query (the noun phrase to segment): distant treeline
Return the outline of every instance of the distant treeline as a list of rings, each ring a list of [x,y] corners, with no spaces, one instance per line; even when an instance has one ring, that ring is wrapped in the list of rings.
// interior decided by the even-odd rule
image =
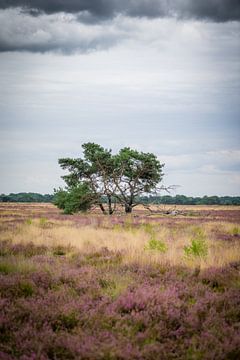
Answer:
[[[52,202],[54,197],[54,195],[47,194],[43,195],[38,193],[28,193],[22,192],[24,193],[16,193],[18,194],[10,193],[9,195],[1,194],[0,197],[0,202],[34,202],[38,203],[45,202]]]
[[[149,196],[143,197],[141,198],[141,202],[145,204],[152,204],[152,203],[156,204],[189,205],[240,205],[240,196],[233,196],[235,197],[227,196],[220,197],[218,196],[214,196],[192,197],[188,197],[183,195],[169,196],[171,195],[166,195],[164,196]]]
[[[240,196],[233,196],[235,197],[227,196],[220,197],[216,196],[193,197],[189,197],[182,195],[170,196],[169,194],[164,196],[145,196],[140,198],[140,202],[144,204],[157,204],[180,205],[240,205]],[[43,195],[38,193],[28,193],[22,192],[24,193],[16,193],[18,194],[10,193],[9,195],[1,194],[0,197],[0,202],[37,202],[35,203],[42,202],[53,202],[54,198],[54,195],[48,194]]]

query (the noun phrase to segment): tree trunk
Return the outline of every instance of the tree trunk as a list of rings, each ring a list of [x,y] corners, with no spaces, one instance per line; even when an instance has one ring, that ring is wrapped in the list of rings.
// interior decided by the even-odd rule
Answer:
[[[129,213],[127,214],[132,213],[132,205],[127,204],[126,206],[125,204],[125,213]]]
[[[106,215],[106,211],[104,207],[100,202],[99,205],[99,206],[102,211],[104,215]]]
[[[108,201],[108,209],[109,215],[112,215],[114,211],[112,207],[112,202],[111,195],[107,195]]]

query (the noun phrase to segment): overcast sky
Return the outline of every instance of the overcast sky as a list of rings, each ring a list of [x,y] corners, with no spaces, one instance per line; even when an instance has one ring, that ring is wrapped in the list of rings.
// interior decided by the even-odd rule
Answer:
[[[63,173],[57,163],[58,157],[81,157],[81,144],[89,141],[98,143],[115,152],[126,145],[145,152],[154,152],[165,165],[164,185],[176,184],[180,186],[175,193],[198,196],[206,195],[240,195],[240,0],[226,0],[60,0],[0,0],[0,152],[0,193],[31,191],[43,193],[52,193],[54,188],[63,184],[60,178]]]

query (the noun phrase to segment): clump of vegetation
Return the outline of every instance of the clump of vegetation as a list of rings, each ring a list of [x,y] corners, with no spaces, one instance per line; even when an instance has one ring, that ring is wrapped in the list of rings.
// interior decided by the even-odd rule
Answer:
[[[67,249],[65,247],[61,246],[57,246],[53,248],[53,255],[59,256],[63,256],[66,255],[67,251]]]
[[[154,225],[153,225],[150,223],[146,223],[142,225],[142,229],[148,234],[151,236],[154,236],[156,232],[155,229]]]
[[[208,248],[205,235],[203,230],[199,227],[194,227],[193,230],[194,238],[191,239],[190,245],[185,246],[184,249],[184,253],[186,257],[195,257],[204,258],[207,256],[208,252]]]
[[[80,211],[85,212],[90,209],[93,204],[95,200],[93,195],[90,190],[89,185],[85,183],[83,184],[79,184],[68,189],[68,191],[64,190],[61,188],[55,191],[54,204],[59,207],[59,208],[64,210],[64,214],[72,214]]]
[[[235,236],[239,236],[240,234],[240,227],[236,226],[234,226],[231,230],[231,232],[230,230],[231,235]]]
[[[8,274],[15,274],[13,273],[26,274],[30,273],[35,270],[36,265],[34,262],[29,259],[26,259],[24,253],[19,255],[19,253],[15,255],[5,256],[4,257],[0,256],[0,273],[7,275]]]
[[[142,227],[145,232],[150,235],[150,238],[147,244],[145,245],[144,250],[155,250],[160,252],[165,253],[168,249],[167,245],[162,241],[158,239],[157,240],[157,235],[155,226],[149,223],[145,223],[147,224],[143,224]]]
[[[52,328],[54,332],[63,331],[65,331],[64,330],[69,332],[75,328],[78,324],[79,321],[78,320],[77,314],[75,312],[71,312],[69,313],[64,313],[60,314],[56,320],[52,323]]]
[[[48,226],[48,222],[47,218],[43,217],[42,216],[39,220],[39,226],[43,228],[44,228]]]
[[[28,225],[32,225],[33,222],[31,218],[27,218],[29,219],[26,219],[26,224]]]
[[[148,242],[146,246],[143,248],[146,250],[156,250],[160,252],[165,253],[168,249],[167,245],[164,242],[157,239],[153,237],[148,241]]]
[[[239,340],[238,331],[240,299],[239,290],[236,286],[236,280],[239,275],[235,266],[224,269],[209,270],[195,277],[185,268],[164,267],[136,264],[121,263],[121,254],[106,248],[91,251],[87,254],[79,253],[79,261],[65,256],[57,260],[51,246],[42,260],[39,256],[30,258],[37,266],[30,271],[24,273],[17,267],[7,266],[6,255],[4,255],[5,266],[0,267],[0,288],[1,296],[0,307],[2,315],[0,326],[0,358],[28,358],[36,356],[43,359],[105,359],[141,359],[145,360],[158,358],[161,352],[163,360],[191,358],[208,359],[227,358],[237,359],[239,355]],[[165,251],[165,246],[152,235],[147,246],[152,250]],[[26,261],[31,261],[24,256],[25,248],[20,246],[14,256],[17,260],[23,251],[22,258]],[[47,266],[40,269],[37,262],[45,260]],[[58,254],[66,248],[56,247]],[[194,343],[189,343],[189,338],[194,337]],[[193,234],[203,236],[195,229]],[[231,336],[226,337],[226,329]],[[176,346],[176,333],[179,340]]]
[[[84,259],[83,261],[88,264],[96,266],[115,264],[116,265],[121,263],[122,261],[122,253],[119,251],[116,252],[112,251],[105,247],[104,247],[96,251],[94,251],[87,254],[85,254]]]
[[[5,275],[8,274],[9,274],[16,271],[16,267],[12,264],[9,262],[5,261],[1,261],[0,264],[0,273]]]
[[[30,228],[25,222],[9,227],[2,233],[0,243],[0,309],[1,313],[0,330],[0,359],[96,359],[100,360],[113,359],[131,360],[136,359],[148,360],[157,359],[161,353],[161,360],[192,359],[240,359],[239,321],[240,317],[240,286],[239,273],[240,265],[238,236],[234,242],[224,244],[224,248],[217,243],[215,248],[218,257],[212,257],[212,251],[206,259],[207,248],[214,239],[211,232],[219,223],[209,223],[193,226],[193,221],[160,220],[151,224],[147,222],[148,218],[134,218],[134,223],[129,223],[130,232],[124,228],[125,218],[108,218],[108,227],[101,222],[102,216],[74,216],[76,223],[63,222],[55,227],[50,221],[53,215],[41,210],[39,216],[45,217],[51,226],[40,227],[37,219]],[[190,268],[191,261],[186,261],[186,265],[182,265],[182,249],[187,237],[189,243],[186,247],[186,257],[198,265],[198,260],[204,258],[203,267]],[[230,222],[224,228],[218,227],[219,232],[226,234],[226,230],[232,229],[236,225]],[[121,231],[114,231],[112,226],[118,221]],[[171,246],[171,251],[165,252],[166,245]],[[97,229],[91,224],[99,220]],[[223,262],[213,263],[222,256]],[[134,236],[131,231],[132,227],[137,230]],[[147,251],[142,251],[145,242]],[[164,244],[165,235],[168,240]]]
[[[206,257],[208,253],[208,249],[207,245],[205,241],[200,239],[192,239],[190,245],[184,247],[184,252],[187,257],[193,256],[202,258]]]

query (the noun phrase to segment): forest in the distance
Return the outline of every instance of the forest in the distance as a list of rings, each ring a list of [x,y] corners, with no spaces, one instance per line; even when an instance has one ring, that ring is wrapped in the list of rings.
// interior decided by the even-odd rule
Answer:
[[[240,196],[212,196],[194,197],[190,197],[183,195],[169,196],[171,195],[165,195],[161,196],[142,196],[139,201],[144,204],[158,204],[181,205],[240,205]],[[33,202],[37,203],[46,202],[54,202],[54,194],[43,194],[28,192],[30,193],[22,192],[20,193],[11,193],[7,195],[2,193],[0,196],[0,202]]]

